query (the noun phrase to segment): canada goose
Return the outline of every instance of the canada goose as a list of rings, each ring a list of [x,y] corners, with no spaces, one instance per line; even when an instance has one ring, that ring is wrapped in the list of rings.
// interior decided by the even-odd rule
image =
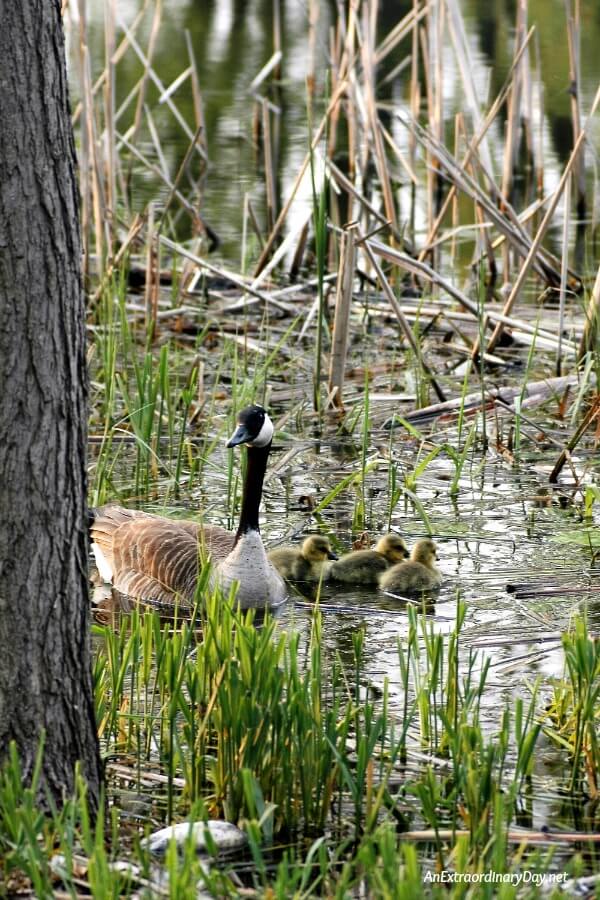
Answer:
[[[100,575],[125,595],[172,606],[178,595],[183,605],[191,605],[195,597],[201,550],[210,554],[213,562],[212,584],[218,583],[225,593],[234,581],[239,582],[236,598],[242,608],[275,605],[286,596],[286,584],[268,559],[259,532],[259,508],[264,477],[274,429],[270,418],[262,407],[253,405],[239,412],[237,428],[226,446],[230,448],[245,443],[247,447],[247,460],[238,530],[233,534],[218,526],[211,526],[191,521],[179,521],[117,506],[107,506],[94,510],[91,528],[92,548]]]
[[[299,547],[283,547],[274,549],[268,554],[268,558],[283,577],[291,580],[304,581],[319,581],[322,575],[327,576],[324,567],[326,560],[337,560],[337,555],[333,552],[328,538],[321,535],[309,535]]]
[[[394,534],[387,534],[380,538],[374,549],[361,550],[349,552],[331,565],[329,572],[330,578],[340,582],[358,584],[377,584],[379,576],[392,565],[405,559],[409,554],[405,543],[402,538]]]
[[[379,584],[382,589],[397,592],[412,592],[437,588],[442,582],[441,574],[433,563],[437,557],[437,551],[435,543],[429,539],[424,539],[417,542],[412,551],[410,560],[398,564],[383,572],[379,579]]]

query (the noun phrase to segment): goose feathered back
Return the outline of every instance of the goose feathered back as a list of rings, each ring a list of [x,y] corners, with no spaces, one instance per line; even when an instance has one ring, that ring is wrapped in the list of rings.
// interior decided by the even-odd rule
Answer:
[[[110,572],[113,585],[124,594],[171,606],[178,595],[186,603],[193,604],[201,559],[209,556],[216,563],[226,558],[234,547],[235,535],[218,526],[207,526],[188,520],[174,520],[141,511],[108,504],[93,511],[93,521],[90,528],[97,564],[101,574]]]

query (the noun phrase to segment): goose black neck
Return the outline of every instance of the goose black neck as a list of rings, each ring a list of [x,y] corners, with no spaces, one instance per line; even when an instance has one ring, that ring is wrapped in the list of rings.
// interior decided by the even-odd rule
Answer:
[[[238,530],[236,536],[236,544],[243,535],[252,530],[259,532],[259,510],[262,494],[263,484],[271,443],[264,447],[247,446],[247,458],[246,471],[243,485],[242,500]]]

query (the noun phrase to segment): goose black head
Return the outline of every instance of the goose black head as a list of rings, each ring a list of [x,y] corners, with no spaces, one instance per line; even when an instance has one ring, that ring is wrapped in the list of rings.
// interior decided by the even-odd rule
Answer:
[[[240,411],[237,418],[237,427],[234,433],[226,444],[227,448],[231,448],[241,444],[246,444],[251,447],[264,448],[271,444],[274,431],[273,423],[263,407],[256,405],[251,405]]]

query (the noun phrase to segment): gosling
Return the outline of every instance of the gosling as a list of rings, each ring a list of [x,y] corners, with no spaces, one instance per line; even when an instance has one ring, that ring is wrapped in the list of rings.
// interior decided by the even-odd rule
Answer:
[[[395,534],[387,534],[379,539],[374,549],[360,550],[348,553],[332,564],[329,570],[329,577],[339,582],[364,585],[377,584],[379,578],[389,567],[401,562],[409,556],[408,550],[402,538]]]
[[[412,551],[410,560],[398,564],[383,572],[379,579],[379,586],[384,590],[401,593],[411,593],[439,588],[443,578],[433,562],[437,559],[437,547],[431,539],[425,539],[417,542]]]
[[[300,547],[283,547],[274,549],[268,554],[268,558],[278,571],[285,579],[299,581],[318,581],[329,576],[326,565],[327,560],[337,560],[337,556],[333,551],[328,538],[320,535],[310,535],[304,541]]]

